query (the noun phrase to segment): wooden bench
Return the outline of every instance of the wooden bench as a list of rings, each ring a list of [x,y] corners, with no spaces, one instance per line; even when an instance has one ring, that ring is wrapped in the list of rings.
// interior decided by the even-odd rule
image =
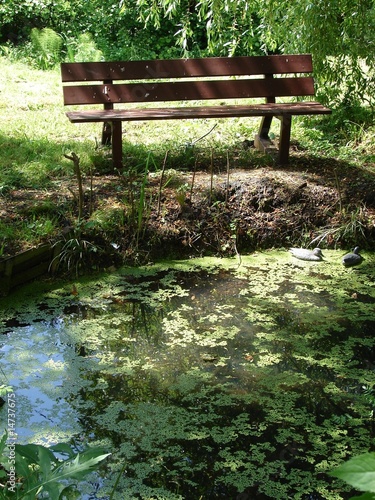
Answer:
[[[302,96],[314,96],[313,68],[311,55],[272,55],[274,56],[222,57],[190,59],[107,62],[65,63],[61,65],[64,105],[103,105],[99,108],[70,111],[66,113],[72,123],[104,122],[102,144],[111,142],[114,168],[122,168],[122,121],[208,118],[251,117],[262,117],[259,132],[255,139],[255,146],[263,151],[270,145],[269,132],[273,117],[280,118],[279,164],[287,164],[289,156],[291,121],[293,115],[305,115],[330,114],[330,110],[316,101],[301,100]],[[196,101],[217,100],[212,106]],[[249,103],[255,98],[265,98],[265,102]],[[280,97],[287,98],[285,102],[275,102]],[[165,105],[169,101],[176,101],[172,107]],[[299,97],[297,101],[291,103],[291,97]],[[195,101],[187,107],[186,101]],[[148,105],[140,107],[139,103]]]

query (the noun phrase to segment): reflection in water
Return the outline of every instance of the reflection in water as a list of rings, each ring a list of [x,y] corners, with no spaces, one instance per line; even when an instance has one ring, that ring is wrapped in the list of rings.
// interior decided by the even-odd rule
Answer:
[[[42,444],[48,444],[51,439],[51,432],[55,441],[67,440],[74,433],[80,432],[81,428],[77,423],[78,415],[74,408],[64,400],[65,390],[62,386],[69,383],[69,376],[66,372],[66,364],[75,362],[76,353],[59,339],[59,330],[46,324],[38,323],[30,326],[18,328],[9,335],[9,342],[4,343],[0,350],[3,373],[6,377],[6,383],[15,389],[17,410],[17,433],[21,441],[32,440],[37,440]]]
[[[373,309],[375,294],[370,255],[359,271],[342,272],[341,263],[295,264],[274,253],[244,258],[240,269],[223,261],[220,268],[206,268],[194,262],[152,268],[143,273],[134,270],[78,284],[78,296],[70,297],[63,291],[46,294],[37,303],[36,322],[30,320],[31,306],[13,309],[3,323],[2,366],[19,399],[18,430],[22,441],[60,441],[69,439],[106,444],[112,452],[112,457],[100,481],[100,494],[108,495],[118,478],[116,498],[182,498],[285,499],[289,498],[332,499],[350,498],[343,486],[330,479],[325,473],[349,455],[367,451],[374,432],[375,313]]]

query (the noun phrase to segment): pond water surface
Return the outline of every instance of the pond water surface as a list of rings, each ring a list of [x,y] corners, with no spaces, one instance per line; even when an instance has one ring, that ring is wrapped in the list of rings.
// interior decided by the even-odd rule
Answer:
[[[260,253],[231,260],[206,259],[156,264],[137,269],[122,269],[114,273],[62,283],[33,284],[1,300],[0,349],[2,383],[12,387],[17,397],[17,431],[20,443],[33,442],[49,445],[59,442],[73,442],[79,450],[84,445],[104,445],[112,454],[102,471],[83,486],[87,491],[81,498],[108,498],[120,476],[113,498],[172,499],[349,499],[347,486],[326,474],[348,457],[374,449],[375,365],[375,255],[366,253],[364,262],[356,268],[343,268],[339,252],[325,251],[325,260],[320,263],[301,262],[281,251]],[[5,422],[4,409],[0,409],[0,418]]]

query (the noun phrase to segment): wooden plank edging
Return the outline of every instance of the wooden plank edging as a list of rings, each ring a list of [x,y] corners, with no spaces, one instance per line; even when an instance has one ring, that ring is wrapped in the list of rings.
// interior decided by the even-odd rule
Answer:
[[[14,256],[0,259],[0,295],[6,295],[15,287],[26,283],[34,279],[55,271],[57,262],[57,257],[61,249],[59,245],[43,244],[19,253]]]

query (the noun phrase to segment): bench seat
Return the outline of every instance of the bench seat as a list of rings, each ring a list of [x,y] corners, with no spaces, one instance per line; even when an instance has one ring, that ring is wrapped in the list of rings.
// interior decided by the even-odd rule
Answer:
[[[194,106],[187,106],[164,108],[159,107],[105,110],[92,110],[72,111],[65,113],[72,123],[97,122],[128,121],[139,121],[173,119],[206,118],[250,117],[265,116],[300,115],[312,115],[327,114],[327,108],[319,103],[312,101],[311,102],[273,103],[268,103],[245,105]]]

